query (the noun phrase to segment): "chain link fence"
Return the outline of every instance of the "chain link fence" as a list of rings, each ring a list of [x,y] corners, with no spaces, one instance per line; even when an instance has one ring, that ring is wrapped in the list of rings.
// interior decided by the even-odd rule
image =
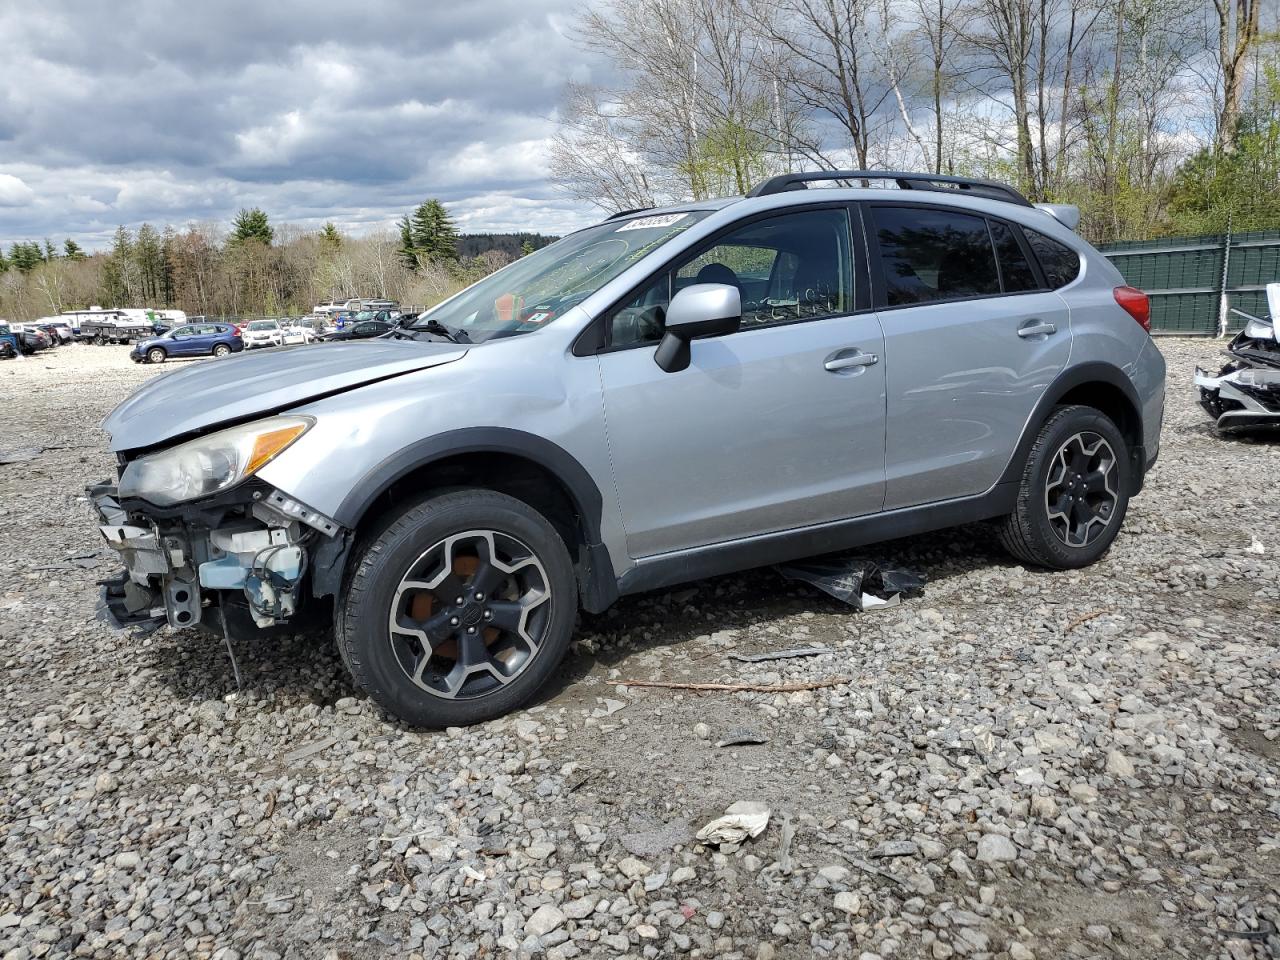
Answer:
[[[1244,322],[1229,311],[1231,307],[1259,316],[1266,315],[1265,283],[1280,280],[1280,229],[1227,234],[1172,238],[1100,245],[1098,249],[1117,267],[1128,283],[1145,291],[1151,298],[1151,329],[1153,334],[1220,336],[1240,329]]]

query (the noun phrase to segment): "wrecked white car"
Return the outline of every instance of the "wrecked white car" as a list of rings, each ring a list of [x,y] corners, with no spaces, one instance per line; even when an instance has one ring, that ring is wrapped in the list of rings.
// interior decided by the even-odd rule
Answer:
[[[1194,378],[1201,406],[1215,419],[1219,430],[1231,432],[1280,427],[1280,347],[1276,327],[1280,317],[1280,281],[1266,285],[1270,318],[1259,318],[1237,310],[1232,311],[1246,320],[1246,326],[1227,346],[1225,354],[1232,359],[1214,375],[1197,366]]]

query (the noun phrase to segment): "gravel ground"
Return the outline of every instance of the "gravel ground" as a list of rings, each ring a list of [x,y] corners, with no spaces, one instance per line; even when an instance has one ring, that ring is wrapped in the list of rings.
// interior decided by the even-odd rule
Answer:
[[[10,446],[44,445],[36,459],[0,466],[1,561],[10,573],[0,586],[0,956],[209,957],[598,957],[845,958],[1280,957],[1280,561],[1280,443],[1218,438],[1190,395],[1192,363],[1213,360],[1215,343],[1160,340],[1170,363],[1169,408],[1160,463],[1107,559],[1084,572],[1024,570],[1001,553],[986,526],[886,543],[868,555],[927,575],[926,593],[894,609],[862,614],[765,570],[630,599],[582,623],[573,657],[536,707],[478,728],[421,734],[389,722],[350,686],[329,639],[318,635],[255,644],[239,651],[245,686],[238,694],[222,647],[189,630],[131,639],[94,622],[95,580],[115,571],[79,496],[83,484],[112,473],[97,422],[119,399],[158,370],[129,363],[124,349],[79,346],[0,365]],[[737,800],[762,801],[772,813],[766,832],[737,846],[703,847],[692,834]],[[787,682],[839,677],[851,683],[791,693],[700,694],[623,685],[624,679]],[[745,664],[730,656],[817,644],[831,652],[805,659]],[[741,728],[767,743],[716,747]]]

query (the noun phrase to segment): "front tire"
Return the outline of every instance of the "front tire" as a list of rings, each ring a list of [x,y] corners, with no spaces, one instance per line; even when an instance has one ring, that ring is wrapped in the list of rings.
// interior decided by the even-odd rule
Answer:
[[[1002,544],[1016,558],[1025,563],[1059,570],[1080,568],[1095,562],[1105,554],[1118,534],[1128,507],[1130,484],[1130,459],[1125,439],[1111,419],[1094,408],[1076,405],[1057,408],[1044,424],[1027,458],[1014,512],[1003,520],[1000,532]]]
[[[491,490],[464,490],[432,497],[407,507],[376,530],[349,571],[336,612],[336,637],[342,655],[357,684],[387,711],[412,726],[434,728],[469,725],[507,713],[527,702],[556,670],[568,648],[577,613],[576,580],[565,543],[546,519],[523,502]]]
[[[166,358],[166,352],[161,348],[156,347],[147,351],[147,359],[149,363],[158,364],[163,362]]]

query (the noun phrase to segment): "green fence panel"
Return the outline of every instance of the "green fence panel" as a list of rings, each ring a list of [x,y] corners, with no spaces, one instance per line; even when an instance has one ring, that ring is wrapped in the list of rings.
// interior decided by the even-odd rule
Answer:
[[[1195,335],[1218,335],[1222,297],[1225,292],[1229,306],[1258,316],[1266,313],[1264,285],[1280,280],[1280,230],[1232,234],[1229,247],[1225,236],[1196,236],[1102,245],[1098,249],[1115,265],[1128,283],[1146,291],[1152,298],[1152,333]],[[1244,323],[1241,319],[1228,312],[1228,331],[1238,330]]]

